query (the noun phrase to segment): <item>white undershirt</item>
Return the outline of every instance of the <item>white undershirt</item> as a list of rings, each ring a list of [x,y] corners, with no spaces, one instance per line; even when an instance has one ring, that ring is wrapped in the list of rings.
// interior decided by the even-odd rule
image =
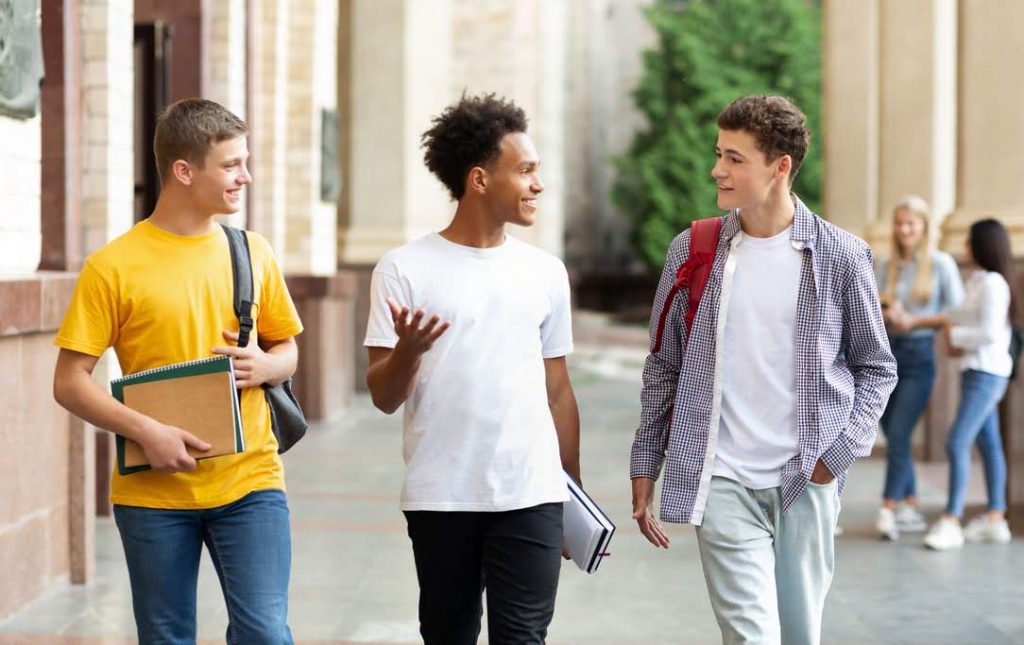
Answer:
[[[791,241],[791,228],[787,229],[771,238],[755,238],[741,232],[732,252],[735,268],[727,310],[722,349],[722,409],[713,474],[733,479],[754,490],[780,486],[782,467],[799,453],[796,407],[796,315],[802,257]]]

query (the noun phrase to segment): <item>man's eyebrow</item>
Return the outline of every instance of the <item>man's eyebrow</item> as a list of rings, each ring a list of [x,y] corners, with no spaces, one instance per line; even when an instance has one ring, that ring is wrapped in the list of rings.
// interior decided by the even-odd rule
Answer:
[[[730,148],[726,148],[724,151],[716,145],[716,152],[724,154],[730,154],[738,156],[743,158],[747,157],[739,151],[735,149]]]

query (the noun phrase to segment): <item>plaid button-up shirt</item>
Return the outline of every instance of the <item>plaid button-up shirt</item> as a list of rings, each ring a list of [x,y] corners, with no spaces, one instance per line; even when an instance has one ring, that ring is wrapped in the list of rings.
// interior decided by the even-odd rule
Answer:
[[[802,253],[796,323],[796,399],[799,454],[783,466],[781,490],[784,511],[802,494],[819,457],[844,486],[846,471],[855,460],[870,454],[880,417],[896,381],[896,363],[890,351],[881,314],[869,247],[861,240],[818,217],[794,196],[795,210],[790,242]],[[688,338],[684,320],[689,305],[685,288],[670,302],[659,353],[649,353],[643,373],[641,418],[631,452],[631,476],[657,479],[664,463],[660,514],[663,521],[701,524],[713,468],[721,414],[722,342],[735,262],[732,254],[740,227],[738,211],[725,216],[712,269]],[[651,340],[653,345],[658,321],[679,266],[689,258],[689,229],[677,236],[670,246],[651,316]]]

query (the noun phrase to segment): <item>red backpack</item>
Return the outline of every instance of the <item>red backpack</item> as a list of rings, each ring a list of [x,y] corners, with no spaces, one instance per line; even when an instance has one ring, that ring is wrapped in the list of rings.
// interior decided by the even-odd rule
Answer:
[[[661,347],[662,337],[667,316],[676,295],[683,287],[688,290],[688,308],[685,318],[688,342],[691,328],[713,264],[723,219],[717,216],[692,222],[689,249],[689,258],[677,269],[675,281],[664,302],[658,324],[652,353],[657,353]]]

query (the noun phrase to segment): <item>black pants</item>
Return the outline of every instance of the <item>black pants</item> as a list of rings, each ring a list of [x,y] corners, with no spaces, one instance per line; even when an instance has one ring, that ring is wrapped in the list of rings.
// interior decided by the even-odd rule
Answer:
[[[407,511],[408,534],[412,541],[420,590],[419,611],[420,631],[426,645],[473,645],[480,634],[483,589],[487,591],[488,638],[491,645],[543,645],[553,614],[561,561],[562,529],[562,503],[547,503],[535,507],[503,512],[461,512]]]

